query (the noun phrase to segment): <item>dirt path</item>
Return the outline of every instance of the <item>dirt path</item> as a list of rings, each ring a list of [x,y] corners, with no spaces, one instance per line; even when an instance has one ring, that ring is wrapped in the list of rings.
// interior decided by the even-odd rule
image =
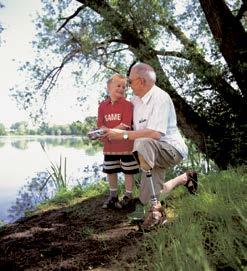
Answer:
[[[142,240],[143,236],[136,225],[131,225],[127,218],[127,213],[113,210],[103,210],[101,206],[104,200],[103,196],[86,200],[71,208],[63,208],[56,210],[45,212],[23,220],[9,226],[0,232],[0,270],[33,270],[95,270],[99,271],[108,270],[120,270],[120,265],[125,270],[133,270],[133,263],[136,259],[138,252],[138,241]]]

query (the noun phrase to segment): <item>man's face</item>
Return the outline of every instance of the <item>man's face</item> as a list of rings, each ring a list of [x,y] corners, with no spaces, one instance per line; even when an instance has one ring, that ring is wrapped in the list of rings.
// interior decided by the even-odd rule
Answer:
[[[142,90],[141,79],[137,73],[136,74],[135,69],[131,69],[128,80],[129,81],[129,85],[132,89],[135,95],[138,96],[142,96]]]
[[[126,84],[125,80],[115,79],[113,81],[109,83],[108,87],[108,91],[110,96],[112,100],[117,100],[123,97],[124,97],[125,92]]]

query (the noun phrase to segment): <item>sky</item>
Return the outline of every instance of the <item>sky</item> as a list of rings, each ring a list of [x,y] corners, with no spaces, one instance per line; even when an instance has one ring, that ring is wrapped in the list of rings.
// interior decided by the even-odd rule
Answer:
[[[1,0],[5,7],[0,10],[0,21],[4,28],[4,30],[1,34],[0,57],[0,123],[2,123],[7,127],[18,121],[29,121],[27,113],[18,109],[15,101],[11,98],[9,89],[19,84],[23,84],[26,75],[18,70],[19,66],[26,61],[30,61],[34,56],[34,51],[31,45],[31,41],[35,34],[35,27],[32,21],[36,16],[37,12],[41,12],[41,1],[37,0],[27,0],[23,1],[13,0]],[[82,120],[88,115],[97,115],[98,96],[92,92],[88,99],[88,102],[83,109],[77,104],[76,99],[80,90],[73,86],[73,82],[68,79],[71,78],[69,71],[64,74],[64,78],[61,82],[58,88],[53,91],[48,103],[48,121],[52,124],[61,124],[70,123],[77,120]]]

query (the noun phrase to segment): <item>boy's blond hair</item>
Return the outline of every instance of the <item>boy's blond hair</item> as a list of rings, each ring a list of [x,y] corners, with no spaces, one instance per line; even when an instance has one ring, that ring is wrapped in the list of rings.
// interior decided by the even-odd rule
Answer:
[[[125,82],[126,85],[127,81],[127,78],[124,76],[117,73],[113,75],[107,82],[107,86],[109,86],[110,83],[114,81],[119,81],[120,80]]]

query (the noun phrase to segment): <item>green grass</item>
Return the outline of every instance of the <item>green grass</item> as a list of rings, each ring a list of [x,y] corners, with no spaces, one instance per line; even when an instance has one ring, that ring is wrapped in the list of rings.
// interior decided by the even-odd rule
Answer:
[[[85,226],[85,227],[81,229],[81,233],[80,233],[82,237],[84,237],[91,236],[94,232],[92,228]]]
[[[196,270],[246,270],[247,256],[246,248],[247,244],[246,236],[247,232],[247,206],[246,202],[247,184],[247,175],[245,167],[237,170],[223,171],[205,176],[200,176],[200,184],[198,196],[191,196],[185,193],[183,189],[178,189],[174,195],[167,198],[167,204],[173,206],[176,217],[174,221],[168,225],[148,234],[145,244],[143,246],[143,259],[136,266],[136,270],[153,270],[157,271],[170,270],[179,270],[183,271]],[[145,265],[146,269],[142,269]]]
[[[6,223],[4,221],[0,220],[0,234],[2,230],[6,227]]]
[[[50,169],[51,170],[47,170],[49,174],[49,178],[48,176],[47,181],[50,179],[52,180],[58,192],[59,191],[65,189],[67,189],[68,184],[67,175],[67,161],[66,156],[63,161],[62,156],[60,156],[60,159],[59,164],[55,164],[51,162]]]
[[[50,159],[43,143],[40,143],[41,146],[45,154],[46,154],[50,164],[50,169],[47,169],[48,174],[49,174],[47,178],[44,182],[42,186],[41,190],[45,187],[50,180],[52,180],[53,184],[55,185],[56,191],[60,191],[67,190],[68,185],[67,174],[67,158],[62,159],[62,156],[60,155],[59,165],[51,161]]]
[[[107,193],[108,189],[108,185],[105,181],[100,181],[96,184],[88,185],[87,187],[83,187],[79,185],[74,187],[70,190],[68,188],[59,190],[52,199],[48,200],[45,202],[41,203],[38,207],[39,210],[45,210],[56,207],[67,206],[71,206],[77,203],[81,200],[87,198],[93,197]]]

